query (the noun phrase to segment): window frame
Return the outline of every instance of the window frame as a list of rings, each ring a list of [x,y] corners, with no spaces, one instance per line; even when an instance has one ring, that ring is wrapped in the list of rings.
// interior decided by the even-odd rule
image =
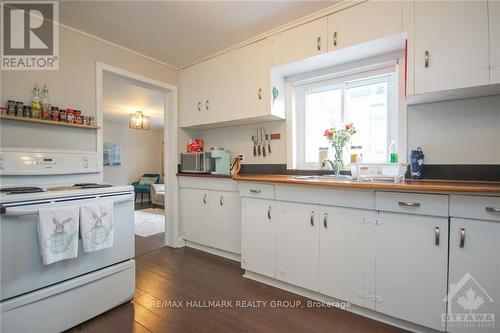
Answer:
[[[330,73],[319,75],[316,73],[303,74],[296,77],[291,77],[287,79],[289,104],[291,108],[291,124],[289,120],[288,126],[290,127],[288,132],[291,137],[291,148],[288,152],[292,154],[291,160],[293,169],[320,169],[319,162],[305,162],[305,100],[306,92],[318,92],[338,88],[342,89],[341,96],[341,119],[345,122],[345,89],[385,81],[382,78],[388,77],[387,100],[387,149],[393,139],[398,143],[398,126],[399,78],[398,59],[395,60],[373,65],[366,68],[357,68],[339,73]],[[355,84],[357,80],[360,84]]]

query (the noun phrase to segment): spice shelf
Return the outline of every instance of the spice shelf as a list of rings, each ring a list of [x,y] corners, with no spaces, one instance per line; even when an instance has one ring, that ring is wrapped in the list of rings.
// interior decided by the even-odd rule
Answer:
[[[0,115],[0,119],[3,120],[3,119],[24,122],[39,123],[39,124],[59,126],[71,127],[96,130],[100,128],[99,126],[91,125],[87,125],[71,123],[61,122],[56,121],[24,117],[20,117],[8,115]]]

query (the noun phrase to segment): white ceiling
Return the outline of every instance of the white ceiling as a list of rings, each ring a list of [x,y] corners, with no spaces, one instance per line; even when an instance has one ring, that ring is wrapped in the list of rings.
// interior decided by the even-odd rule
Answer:
[[[134,113],[139,110],[144,112],[145,115],[150,117],[150,128],[157,129],[163,128],[164,120],[164,93],[132,84],[122,80],[110,77],[104,76],[103,81],[103,117],[105,122],[122,123],[128,123],[128,118],[130,113]]]
[[[128,48],[177,67],[183,66],[288,22],[332,5],[335,1],[60,1],[60,21],[64,24]]]

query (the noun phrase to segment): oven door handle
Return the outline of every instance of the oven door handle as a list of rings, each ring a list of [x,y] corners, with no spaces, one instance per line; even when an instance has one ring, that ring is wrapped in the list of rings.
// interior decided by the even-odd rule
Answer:
[[[27,206],[20,206],[8,207],[1,205],[0,212],[1,216],[19,216],[38,215],[39,209],[33,205]],[[128,195],[124,195],[118,199],[112,200],[114,204],[117,204],[133,200],[133,196],[130,194],[126,194]],[[48,201],[44,202],[41,202],[37,205],[44,205],[52,203],[60,204],[63,202],[57,202]],[[114,199],[112,195],[110,196],[104,196],[99,196],[99,199]],[[79,204],[75,201],[66,201],[72,203]],[[95,197],[91,198],[84,198],[87,199],[98,199]],[[82,202],[83,205],[87,202]]]

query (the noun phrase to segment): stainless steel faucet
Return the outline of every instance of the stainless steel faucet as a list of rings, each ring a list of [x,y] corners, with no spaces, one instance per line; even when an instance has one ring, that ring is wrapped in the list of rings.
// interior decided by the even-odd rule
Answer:
[[[321,169],[324,170],[335,170],[335,168],[334,164],[331,160],[327,159],[324,159],[321,164]],[[330,169],[327,168],[327,162],[330,166]]]

